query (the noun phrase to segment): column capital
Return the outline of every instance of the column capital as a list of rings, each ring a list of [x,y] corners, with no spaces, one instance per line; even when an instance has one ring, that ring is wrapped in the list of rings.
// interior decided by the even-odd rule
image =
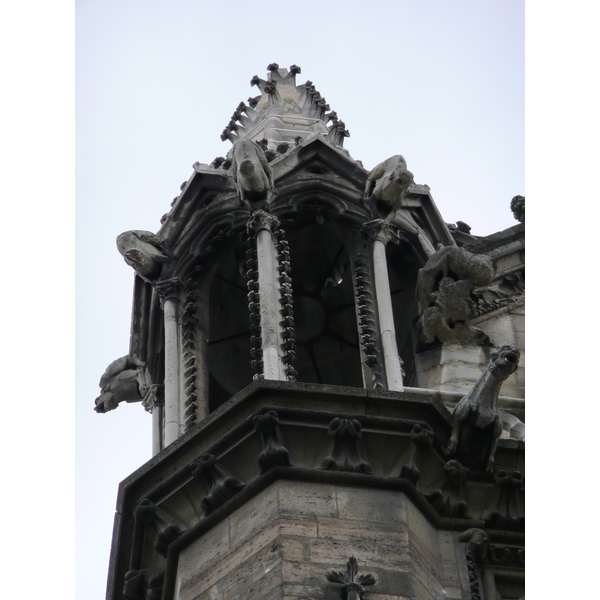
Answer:
[[[151,412],[155,406],[164,406],[164,386],[157,384],[152,384],[148,389],[142,401],[142,405],[146,411]]]
[[[385,245],[390,241],[398,242],[398,235],[397,228],[392,225],[388,219],[375,219],[364,224],[363,229],[368,239],[380,241]]]
[[[179,300],[179,294],[183,286],[179,279],[173,278],[168,280],[158,281],[153,284],[154,289],[157,291],[160,297],[161,305],[164,309],[164,302],[167,300]]]
[[[248,233],[252,232],[257,233],[261,230],[265,230],[272,232],[274,228],[277,228],[280,224],[279,220],[275,216],[270,214],[263,210],[257,210],[252,215],[247,225]]]

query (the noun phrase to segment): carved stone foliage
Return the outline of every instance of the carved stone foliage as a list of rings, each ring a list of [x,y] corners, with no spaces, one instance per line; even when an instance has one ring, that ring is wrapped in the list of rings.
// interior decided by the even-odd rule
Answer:
[[[365,586],[372,586],[376,584],[376,579],[372,574],[358,575],[358,562],[355,556],[350,556],[347,564],[346,571],[330,571],[325,574],[326,579],[331,582],[341,584],[340,597],[344,600],[364,600],[364,594],[366,593]]]
[[[444,517],[471,518],[468,513],[468,509],[465,497],[465,491],[464,487],[470,476],[470,470],[456,460],[451,460],[446,463],[444,468],[445,472],[446,480],[441,489],[435,490],[433,493],[423,494],[426,499],[440,515]]]
[[[268,194],[275,192],[273,177],[267,158],[262,147],[251,140],[245,139],[237,142],[234,146],[232,152],[232,159],[231,172],[241,201],[245,203],[259,200],[268,199]]]
[[[472,295],[475,300],[475,314],[478,316],[489,313],[514,303],[520,302],[524,302],[525,286],[525,271],[523,269],[502,276],[500,279],[491,285],[473,290]]]
[[[437,340],[443,344],[455,343],[472,344],[485,344],[490,341],[485,334],[471,325],[470,321],[475,315],[475,307],[471,294],[476,287],[489,285],[493,279],[495,271],[492,260],[489,256],[474,254],[456,246],[449,246],[438,249],[429,259],[423,268],[419,270],[417,281],[417,300],[418,304],[420,337],[423,343],[430,344]]]
[[[162,251],[160,244],[160,240],[157,235],[149,231],[133,230],[120,234],[117,238],[117,247],[119,251],[123,256],[126,263],[134,269],[139,275],[145,279],[154,279],[159,275],[163,264],[171,259]]]
[[[498,470],[494,476],[496,489],[499,490],[496,510],[488,512],[484,516],[485,523],[487,528],[519,531],[524,531],[525,527],[524,506],[524,478],[521,472],[515,471]]]
[[[283,230],[278,222],[273,229],[273,235],[278,256],[278,280],[280,287],[280,312],[282,319],[279,324],[282,328],[281,334],[282,338],[281,347],[283,352],[282,361],[285,365],[285,373],[288,381],[296,381],[297,372],[292,364],[296,359],[295,331],[292,292],[291,267],[290,262],[289,244],[285,239]]]
[[[249,248],[246,253],[246,262],[247,270],[246,270],[248,293],[248,300],[250,323],[251,366],[255,373],[255,377],[263,375],[262,346],[259,285],[256,237],[256,228],[249,225],[247,229],[248,235],[247,239]]]
[[[399,477],[410,480],[416,486],[420,476],[420,470],[422,463],[424,451],[432,446],[433,440],[433,433],[431,429],[415,424],[410,434],[411,444],[411,448],[408,462],[402,466]]]
[[[207,516],[245,487],[245,485],[233,476],[221,465],[217,461],[214,455],[205,452],[197,461],[190,464],[190,469],[193,477],[205,483],[210,493],[202,499],[201,504],[202,509]]]
[[[197,308],[197,274],[202,268],[196,268],[185,283],[185,302],[182,317],[182,337],[184,392],[184,403],[185,411],[184,415],[186,431],[196,423],[198,406],[197,401],[197,368],[196,345],[195,341],[198,323]]]
[[[372,389],[385,389],[385,378],[379,345],[375,317],[375,311],[373,283],[369,266],[369,259],[365,248],[357,255],[355,262],[355,287],[359,332],[359,337],[361,348],[365,356],[365,364],[372,370]]]
[[[261,473],[265,473],[271,468],[275,466],[292,466],[290,460],[289,453],[283,444],[283,437],[279,425],[279,420],[276,411],[271,411],[262,415],[258,415],[253,418],[253,424],[256,431],[260,433],[261,441],[263,449],[259,456],[258,460]]]
[[[414,183],[414,176],[408,169],[404,157],[400,155],[395,155],[378,164],[370,173],[367,180],[363,197],[364,202],[371,200],[371,210],[374,217],[378,215],[373,199],[382,203],[389,212],[385,218],[391,220],[396,212],[403,204],[404,197],[409,186]]]
[[[137,522],[144,524],[151,524],[156,530],[156,538],[154,546],[155,550],[164,557],[166,557],[168,545],[180,536],[185,530],[178,525],[169,521],[169,515],[148,499],[144,497],[138,504],[135,510],[134,515]]]
[[[146,368],[146,364],[134,355],[127,355],[112,362],[107,368],[101,378],[99,383],[102,393],[95,400],[95,411],[99,413],[105,413],[116,408],[122,402],[141,402],[152,384],[151,378]]]
[[[517,369],[520,356],[519,351],[508,346],[503,346],[497,351],[492,353],[489,365],[469,393],[453,409],[454,423],[448,448],[455,453],[472,468],[493,470],[496,447],[503,428],[502,416],[497,406],[498,395],[502,384]]]
[[[329,456],[324,459],[321,463],[320,468],[326,470],[345,471],[368,474],[372,473],[372,468],[370,464],[361,458],[358,447],[358,443],[360,439],[362,426],[360,422],[354,419],[336,418],[330,422],[327,435],[333,439],[334,446]]]

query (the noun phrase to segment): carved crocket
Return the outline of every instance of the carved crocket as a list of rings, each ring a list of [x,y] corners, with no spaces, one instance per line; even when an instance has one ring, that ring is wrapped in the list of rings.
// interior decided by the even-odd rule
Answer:
[[[474,468],[493,470],[496,447],[503,428],[503,420],[497,405],[498,396],[502,383],[517,369],[520,357],[519,351],[508,346],[503,346],[492,354],[490,364],[471,390],[453,409],[454,422],[448,449],[454,452],[468,465]]]

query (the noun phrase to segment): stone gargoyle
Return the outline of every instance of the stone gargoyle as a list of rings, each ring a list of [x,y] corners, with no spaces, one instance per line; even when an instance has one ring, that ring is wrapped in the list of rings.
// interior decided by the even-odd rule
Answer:
[[[517,369],[520,357],[518,350],[506,345],[491,354],[491,360],[486,370],[480,377],[469,393],[457,403],[452,412],[454,422],[448,448],[458,456],[468,466],[477,469],[493,470],[497,444],[503,430],[503,418],[497,406],[497,400],[502,383]]]
[[[263,148],[250,140],[240,140],[233,146],[231,171],[241,202],[268,199],[269,193],[275,192],[272,172],[269,165]]]
[[[148,231],[132,230],[120,234],[117,238],[117,248],[124,258],[125,262],[144,278],[152,279],[159,275],[163,263],[171,259],[160,249],[160,241],[157,235]]]
[[[470,293],[477,287],[489,285],[496,274],[492,258],[482,254],[475,254],[456,246],[447,246],[438,249],[418,272],[416,293],[421,341],[430,345],[437,338],[441,343],[486,344],[489,340],[483,332],[471,326],[470,321],[475,315],[475,305]]]
[[[394,216],[396,212],[403,204],[404,197],[408,187],[414,183],[414,176],[407,168],[406,162],[403,156],[399,155],[395,155],[378,164],[370,173],[367,180],[363,197],[363,201],[367,201],[372,197],[389,207],[390,211],[386,218],[387,220],[391,220]]]
[[[150,376],[144,363],[136,355],[126,355],[110,363],[101,378],[99,383],[102,393],[95,400],[95,411],[99,413],[105,413],[116,408],[122,402],[135,402],[142,401],[151,384]]]

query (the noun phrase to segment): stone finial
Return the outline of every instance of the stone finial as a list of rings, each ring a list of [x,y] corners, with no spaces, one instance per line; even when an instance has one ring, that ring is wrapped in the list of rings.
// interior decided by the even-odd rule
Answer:
[[[358,562],[355,556],[351,555],[347,563],[347,567],[345,572],[341,571],[329,571],[324,575],[329,582],[342,584],[340,592],[340,597],[344,600],[363,600],[365,591],[365,586],[371,586],[376,584],[376,578],[371,574],[367,574],[358,576]]]

